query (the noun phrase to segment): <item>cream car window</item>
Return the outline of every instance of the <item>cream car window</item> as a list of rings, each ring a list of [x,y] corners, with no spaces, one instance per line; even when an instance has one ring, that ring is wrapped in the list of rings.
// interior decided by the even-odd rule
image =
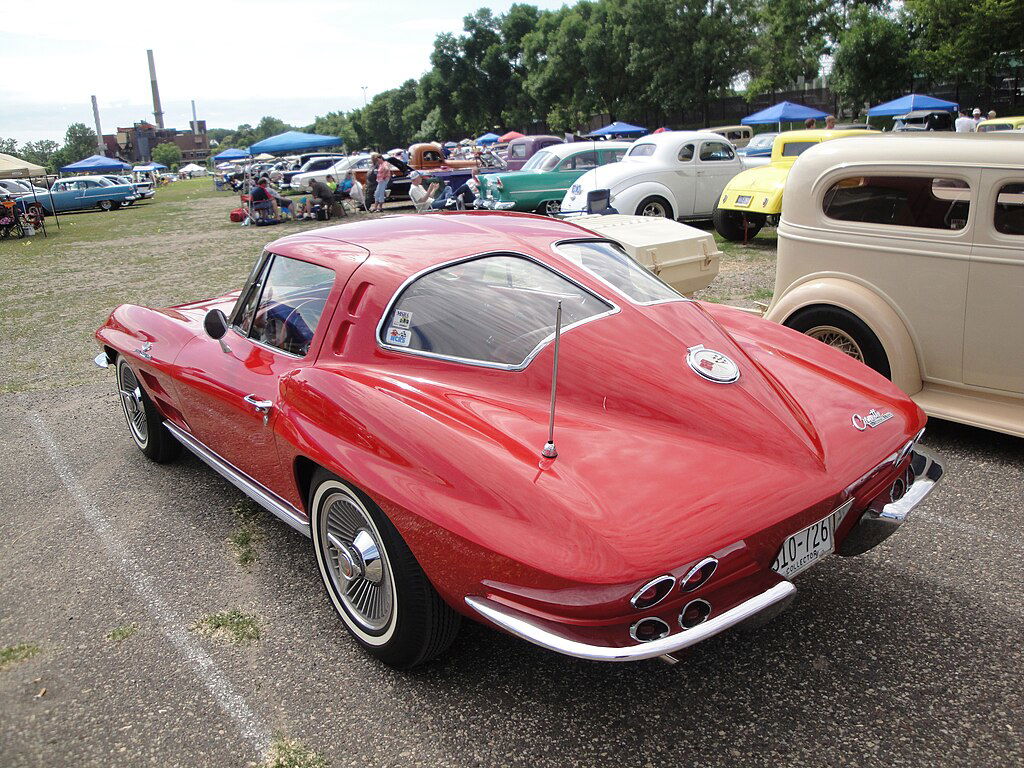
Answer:
[[[1003,234],[1019,236],[1024,236],[1024,181],[1006,184],[1001,187],[997,196],[994,217],[994,225],[997,231]]]
[[[966,227],[971,201],[971,191],[969,185],[961,179],[894,175],[851,176],[834,183],[823,198],[823,213],[835,220],[876,224],[950,230],[958,230]]]

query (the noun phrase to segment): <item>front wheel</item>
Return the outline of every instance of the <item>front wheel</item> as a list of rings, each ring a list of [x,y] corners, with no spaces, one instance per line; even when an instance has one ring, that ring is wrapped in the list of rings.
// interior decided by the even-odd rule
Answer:
[[[860,318],[845,309],[829,306],[812,306],[799,311],[785,321],[785,325],[830,346],[867,365],[885,377],[891,379],[891,368],[884,348],[876,335]]]
[[[635,215],[642,216],[659,217],[671,219],[675,218],[673,214],[672,207],[666,199],[660,196],[649,196],[641,201],[636,208]]]
[[[157,463],[167,463],[177,458],[181,450],[181,445],[163,425],[163,419],[142,386],[135,372],[124,357],[118,357],[116,368],[118,392],[130,434],[137,447],[151,460]]]
[[[713,224],[718,234],[728,241],[737,242],[748,241],[756,236],[766,223],[766,216],[759,214],[744,213],[738,211],[722,209],[716,206],[712,215]]]
[[[389,666],[407,669],[428,661],[446,650],[457,634],[461,618],[438,595],[398,531],[375,503],[332,473],[319,468],[312,479],[309,501],[312,539],[317,563],[330,600],[349,632],[366,651]]]

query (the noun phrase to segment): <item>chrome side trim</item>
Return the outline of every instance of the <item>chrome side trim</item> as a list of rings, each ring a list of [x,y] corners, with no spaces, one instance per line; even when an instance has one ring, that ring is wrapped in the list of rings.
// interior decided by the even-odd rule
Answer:
[[[774,606],[792,598],[797,588],[789,581],[781,582],[725,612],[696,626],[661,639],[632,646],[616,647],[593,645],[573,640],[544,627],[528,615],[484,597],[466,596],[465,602],[487,620],[510,633],[544,648],[573,657],[596,661],[619,662],[634,661],[658,657],[685,649],[739,624]]]
[[[912,452],[909,470],[914,477],[903,496],[897,500],[883,503],[877,500],[872,502],[839,546],[836,552],[842,556],[854,556],[864,553],[892,535],[912,511],[933,491],[944,475],[944,468],[938,457],[923,448],[915,447]],[[889,497],[884,490],[878,498]]]
[[[300,512],[291,504],[229,463],[190,434],[166,419],[163,424],[171,434],[189,450],[223,477],[261,506],[307,537],[311,536],[309,524],[303,520]]]

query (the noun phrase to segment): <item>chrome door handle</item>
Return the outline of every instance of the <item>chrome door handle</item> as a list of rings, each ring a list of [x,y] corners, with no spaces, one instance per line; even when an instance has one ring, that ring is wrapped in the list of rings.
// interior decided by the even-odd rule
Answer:
[[[249,394],[242,399],[257,411],[262,413],[264,425],[266,425],[268,421],[270,409],[273,407],[273,402],[269,400],[265,400],[259,399],[255,394]]]

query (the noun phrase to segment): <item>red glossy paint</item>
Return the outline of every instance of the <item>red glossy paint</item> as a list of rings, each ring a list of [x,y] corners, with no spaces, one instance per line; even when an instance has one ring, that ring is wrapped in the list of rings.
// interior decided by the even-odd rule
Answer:
[[[591,643],[630,644],[624,628],[639,616],[627,601],[640,585],[665,572],[681,578],[700,559],[713,554],[721,562],[712,580],[691,594],[676,593],[650,613],[671,619],[690,598],[705,597],[719,613],[780,580],[769,568],[783,540],[855,496],[857,502],[836,537],[842,540],[873,496],[888,487],[900,467],[870,471],[924,428],[925,414],[892,384],[852,359],[796,332],[727,307],[684,301],[638,306],[553,252],[553,243],[592,234],[569,222],[518,214],[465,213],[379,218],[288,237],[268,245],[269,251],[335,269],[335,285],[307,358],[295,359],[228,332],[229,355],[202,332],[202,316],[213,306],[229,312],[237,295],[165,310],[121,306],[97,333],[100,343],[128,357],[162,386],[157,404],[167,417],[301,510],[306,505],[294,466],[307,459],[344,477],[374,499],[397,527],[444,599],[464,614],[466,595],[486,595],[551,622]],[[376,341],[376,327],[398,287],[413,274],[444,262],[489,251],[529,254],[618,305],[620,312],[569,330],[562,336],[556,429],[557,459],[540,459],[546,437],[553,349],[547,345],[523,371],[507,372],[384,350]],[[742,377],[732,385],[716,384],[694,374],[685,363],[686,349],[700,343],[737,361]],[[873,429],[854,430],[850,416],[873,408],[891,411],[895,417]],[[267,426],[240,402],[250,392],[275,401],[274,416]],[[134,352],[143,338],[153,343],[153,360],[144,361]]]

